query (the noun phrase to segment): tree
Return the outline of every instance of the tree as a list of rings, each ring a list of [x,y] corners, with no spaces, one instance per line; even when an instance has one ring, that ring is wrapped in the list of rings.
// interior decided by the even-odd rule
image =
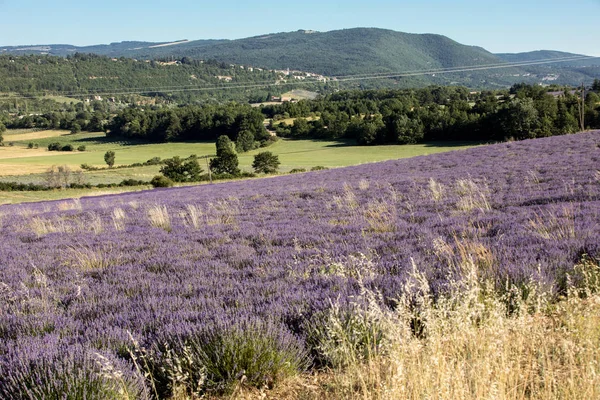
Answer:
[[[5,125],[1,122],[0,123],[0,145],[3,141],[3,135],[2,135],[6,130],[6,129]]]
[[[115,162],[115,152],[113,151],[107,151],[104,156],[104,159],[109,168],[112,168]]]
[[[196,157],[191,155],[188,159],[182,159],[177,156],[172,158],[164,160],[164,165],[160,168],[160,172],[166,177],[175,182],[190,182],[199,181],[201,174],[203,171],[200,166]]]
[[[224,174],[237,175],[241,172],[238,167],[239,163],[237,155],[234,150],[234,145],[227,135],[221,135],[217,140],[216,147],[217,157],[210,160],[210,169],[217,174]]]
[[[501,119],[501,125],[505,137],[519,140],[531,138],[535,138],[540,124],[539,113],[535,107],[534,102],[531,98],[517,99],[512,100],[503,111]]]
[[[255,149],[255,145],[254,134],[248,130],[244,130],[239,133],[235,144],[237,152],[244,152]]]
[[[262,152],[255,155],[254,160],[252,166],[256,173],[272,173],[276,172],[280,164],[279,158],[271,152]]]
[[[388,121],[388,128],[392,137],[400,144],[415,144],[423,140],[424,136],[424,128],[419,118],[410,118],[406,115],[398,115]]]

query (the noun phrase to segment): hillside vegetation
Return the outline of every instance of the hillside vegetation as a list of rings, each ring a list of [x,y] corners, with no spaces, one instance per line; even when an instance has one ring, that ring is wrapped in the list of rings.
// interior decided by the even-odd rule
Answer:
[[[213,59],[227,63],[274,69],[288,69],[306,71],[331,76],[344,76],[357,74],[420,72],[451,67],[465,67],[513,62],[565,57],[573,54],[550,51],[512,55],[495,55],[479,47],[463,45],[442,35],[426,34],[413,34],[373,28],[356,28],[326,32],[303,31],[267,34],[255,37],[233,40],[209,40],[185,41],[172,46],[156,47],[156,43],[119,43],[103,46],[77,47],[59,46],[36,47],[28,52],[38,53],[43,52],[60,55],[71,54],[75,51],[108,55],[112,57],[135,57],[139,59],[156,59],[168,57],[187,57],[200,60]],[[471,87],[484,88],[494,88],[511,85],[518,82],[541,83],[551,75],[558,75],[551,83],[576,85],[582,82],[590,83],[600,73],[600,62],[596,58],[588,60],[535,66],[444,74],[432,72],[418,76],[411,76],[395,79],[348,82],[348,86],[385,87],[395,86],[410,87],[432,84],[449,84],[453,82]],[[18,54],[28,53],[27,46],[20,50],[6,48],[7,52]]]
[[[22,96],[44,96],[37,102],[58,103],[53,106],[58,109],[65,98],[54,99],[53,94],[71,96],[73,102],[97,95],[105,99],[115,99],[127,101],[140,101],[135,94],[141,94],[150,97],[157,96],[164,101],[175,100],[179,102],[193,101],[197,99],[218,101],[222,100],[265,101],[269,99],[268,84],[273,85],[281,78],[281,74],[265,70],[250,70],[212,60],[203,62],[180,58],[176,61],[143,61],[127,58],[112,58],[90,54],[76,54],[67,58],[35,55],[25,56],[0,55],[0,102],[5,109],[10,106],[14,109],[21,101],[21,110],[25,101]],[[274,94],[287,91],[286,86],[281,84],[281,88],[272,88]],[[227,86],[251,86],[238,88],[234,90],[220,90]],[[34,110],[49,107],[43,104],[35,106]]]

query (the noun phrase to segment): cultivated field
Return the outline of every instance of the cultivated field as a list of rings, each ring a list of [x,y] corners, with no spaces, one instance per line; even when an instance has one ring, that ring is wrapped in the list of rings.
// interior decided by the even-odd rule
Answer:
[[[201,155],[215,154],[215,144],[211,142],[149,144],[120,140],[108,140],[103,133],[90,133],[70,134],[64,131],[42,131],[38,132],[22,132],[5,135],[5,142],[12,142],[13,146],[0,147],[0,181],[16,181],[24,183],[43,184],[45,180],[45,172],[54,165],[66,165],[74,171],[79,170],[81,164],[87,164],[97,167],[106,168],[104,157],[105,152],[111,150],[116,153],[116,166],[144,162],[154,157],[167,158],[176,156],[187,157],[192,154]],[[332,168],[385,160],[410,157],[472,147],[474,143],[433,143],[417,145],[357,147],[350,142],[339,142],[304,140],[281,140],[267,149],[278,155],[281,162],[280,172],[285,173],[293,169],[303,168],[307,170],[318,165]],[[100,184],[118,183],[125,179],[133,179],[147,181],[159,173],[160,165],[95,171],[84,172],[86,182],[96,185]],[[43,192],[19,194],[0,192],[0,203],[16,201],[20,198],[29,198],[33,200],[44,200],[80,196],[86,191],[73,192],[69,190],[56,193]],[[47,151],[47,145],[53,142],[59,142],[63,145],[70,144],[76,148],[82,145],[86,146],[86,151],[61,152]],[[265,149],[239,154],[240,169],[250,172],[254,155]],[[18,141],[9,139],[24,135],[38,135],[37,140],[29,139]],[[37,144],[39,148],[27,149],[29,142]],[[206,171],[206,166],[203,162],[202,166]]]
[[[423,157],[263,179],[72,200],[0,206],[0,398],[63,398],[66,392],[93,399],[183,399],[205,395],[232,398],[290,398],[588,399],[600,397],[600,174],[598,167],[600,132],[493,145]]]

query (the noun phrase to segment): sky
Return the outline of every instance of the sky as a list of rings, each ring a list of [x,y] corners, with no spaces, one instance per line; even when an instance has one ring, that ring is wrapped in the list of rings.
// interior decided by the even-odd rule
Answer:
[[[316,0],[284,1],[180,0],[103,0],[99,1],[45,0],[0,0],[0,46],[44,44],[70,44],[80,46],[134,40],[156,42],[164,42],[185,39],[233,39],[303,29],[322,31],[359,27],[374,27],[412,33],[432,33],[444,35],[463,44],[480,46],[494,53],[531,51],[545,49],[600,56],[599,26],[600,0],[544,1],[520,0],[490,1],[460,0],[456,1],[348,0],[338,1]]]

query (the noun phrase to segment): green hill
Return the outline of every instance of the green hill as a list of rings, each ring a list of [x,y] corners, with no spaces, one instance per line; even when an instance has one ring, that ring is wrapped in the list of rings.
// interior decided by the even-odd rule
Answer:
[[[63,56],[77,52],[100,54],[112,57],[127,57],[142,60],[161,60],[187,58],[197,60],[215,60],[227,65],[232,64],[283,70],[289,69],[310,72],[336,78],[343,83],[348,75],[354,76],[341,87],[369,88],[459,84],[474,88],[492,88],[507,87],[517,82],[536,83],[550,83],[574,85],[583,82],[590,83],[600,75],[600,59],[589,58],[584,60],[521,67],[485,69],[469,67],[528,62],[551,58],[558,59],[577,55],[552,51],[542,51],[514,54],[493,54],[482,48],[464,45],[442,35],[428,34],[412,34],[374,28],[355,28],[327,32],[301,31],[277,33],[235,40],[214,40],[180,41],[171,43],[125,42],[97,46],[79,47],[63,45],[0,47],[0,54],[38,54],[45,53]],[[384,80],[371,78],[373,74],[384,74],[401,75]],[[450,72],[440,70],[461,67],[461,72]],[[371,75],[370,80],[356,75]]]

